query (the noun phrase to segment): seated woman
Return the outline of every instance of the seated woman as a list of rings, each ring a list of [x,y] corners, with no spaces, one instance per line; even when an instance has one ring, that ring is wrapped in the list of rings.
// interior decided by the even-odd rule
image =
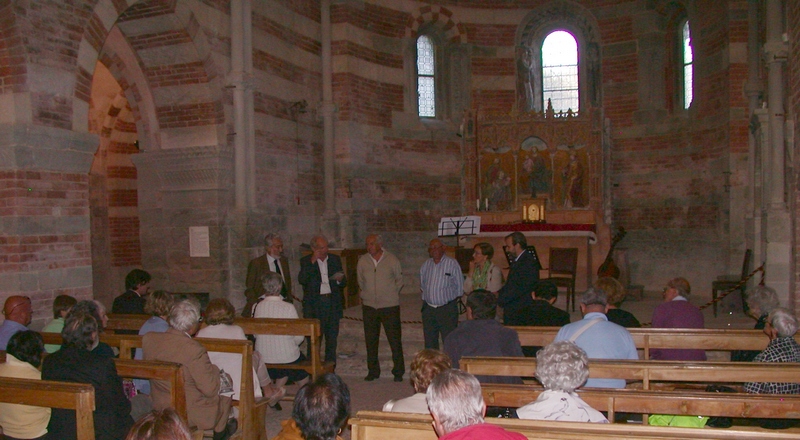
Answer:
[[[134,425],[129,432],[125,440],[192,440],[192,435],[188,428],[174,409],[168,408],[161,411],[153,411],[140,418]]]
[[[625,289],[619,281],[611,277],[601,277],[594,283],[594,287],[607,293],[608,309],[606,315],[609,321],[627,328],[636,328],[641,327],[641,324],[633,314],[619,308],[624,301],[627,293]]]
[[[158,290],[147,296],[144,308],[146,313],[152,315],[142,326],[138,332],[139,336],[152,332],[157,332],[162,333],[168,330],[169,326],[166,320],[171,308],[174,304],[174,297],[169,293],[162,290]],[[142,394],[150,394],[150,384],[149,380],[135,379],[133,382],[138,392]],[[134,358],[139,360],[143,359],[143,353],[141,348],[136,348]]]
[[[758,285],[747,294],[748,314],[757,320],[753,329],[762,330],[765,328],[768,315],[773,310],[781,306],[775,290],[769,287],[762,285]],[[739,350],[731,352],[731,361],[742,362],[752,362],[760,352],[755,350]]]
[[[583,349],[569,341],[558,341],[550,344],[538,352],[535,376],[541,382],[545,389],[535,401],[518,409],[517,414],[520,419],[569,421],[607,423],[607,419],[598,411],[592,408],[577,395],[574,391],[584,383],[588,377],[588,357]]]
[[[89,314],[94,318],[97,324],[98,337],[99,339],[99,333],[103,333],[105,326],[107,323],[108,319],[106,315],[106,309],[99,301],[93,300],[83,300],[74,305],[70,311],[71,312]],[[110,358],[116,357],[112,348],[107,344],[103,342],[99,342],[90,350],[94,353]]]
[[[70,310],[77,302],[75,298],[68,295],[59,295],[54,299],[53,306],[53,311],[54,319],[45,325],[41,332],[46,333],[60,333],[64,325],[64,320],[67,314]],[[59,349],[61,345],[49,344],[45,344],[45,350],[49,353],[53,353]]]
[[[390,412],[416,413],[429,414],[429,411],[426,399],[426,391],[431,382],[437,375],[443,371],[451,368],[451,361],[447,354],[438,350],[430,349],[423,349],[416,354],[411,364],[410,382],[414,389],[415,394],[406,398],[388,401],[383,407],[383,411]]]
[[[206,307],[205,316],[206,327],[197,332],[197,337],[204,338],[247,340],[242,328],[234,324],[235,310],[233,306],[227,299],[217,298],[210,301]],[[265,365],[258,352],[254,350],[252,363],[255,371],[254,380],[255,397],[266,397],[269,401],[269,406],[274,406],[286,393],[285,388],[276,386],[272,384]],[[208,352],[211,362],[231,375],[233,383],[233,400],[239,400],[241,385],[241,355],[229,353]]]
[[[94,412],[94,421],[95,439],[100,440],[117,440],[123,438],[134,421],[130,416],[131,406],[123,391],[122,380],[117,373],[113,360],[107,356],[94,351],[99,342],[99,324],[93,315],[77,308],[77,304],[67,316],[62,334],[63,344],[61,349],[45,358],[42,369],[42,379],[92,384],[95,390],[96,408]],[[75,411],[64,409],[52,409],[52,415],[48,427],[49,435],[57,439],[76,439],[76,426]]]
[[[503,283],[502,273],[500,269],[491,262],[495,251],[490,243],[481,242],[474,246],[473,258],[470,262],[470,270],[463,284],[464,292],[468,294],[474,290],[483,289],[495,293],[502,287]]]
[[[306,357],[300,352],[299,345],[306,339],[302,336],[282,335],[256,335],[255,349],[260,355],[262,361],[268,364],[292,364],[305,361]],[[298,319],[298,315],[294,305],[284,301],[280,294],[283,284],[283,279],[280,274],[269,272],[262,276],[261,281],[265,293],[259,298],[259,302],[255,305],[251,316],[255,318],[265,318]],[[295,382],[302,386],[309,381],[310,375],[305,370],[291,369],[268,368],[269,377],[275,378],[277,386],[282,387],[289,381]]]
[[[43,344],[42,337],[36,332],[28,330],[14,334],[10,339],[7,346],[6,362],[0,364],[0,377],[30,379],[41,380],[41,374],[38,369],[42,360]],[[6,439],[42,439],[46,437],[47,429],[51,414],[51,408],[5,403],[0,403],[0,424]]]

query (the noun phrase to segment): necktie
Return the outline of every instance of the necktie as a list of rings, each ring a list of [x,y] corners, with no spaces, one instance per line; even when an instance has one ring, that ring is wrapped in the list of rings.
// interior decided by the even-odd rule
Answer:
[[[274,260],[275,272],[282,275],[280,267],[280,263],[278,259]]]

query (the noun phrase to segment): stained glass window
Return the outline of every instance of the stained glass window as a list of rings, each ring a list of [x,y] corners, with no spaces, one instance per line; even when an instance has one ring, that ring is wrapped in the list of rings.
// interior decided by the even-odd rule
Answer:
[[[423,35],[417,39],[417,65],[418,113],[420,117],[436,117],[435,99],[436,97],[435,90],[435,55],[433,43],[429,36]]]
[[[683,58],[682,62],[683,68],[683,81],[684,103],[684,109],[688,109],[693,101],[693,50],[691,40],[690,30],[688,21],[686,21],[683,26],[682,31],[682,46]]]
[[[542,45],[542,76],[543,108],[547,107],[548,98],[551,102],[553,107],[556,112],[572,109],[573,113],[579,111],[578,49],[576,39],[569,33],[565,31],[554,31],[547,36]]]

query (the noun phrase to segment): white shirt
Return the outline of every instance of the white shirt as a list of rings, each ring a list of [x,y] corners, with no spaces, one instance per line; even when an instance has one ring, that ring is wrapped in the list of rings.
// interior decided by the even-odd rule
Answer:
[[[327,262],[328,256],[324,260],[320,259],[316,260],[319,267],[321,276],[320,295],[328,294],[332,294],[328,272]]]
[[[270,268],[272,272],[279,272],[279,273],[284,280],[285,283],[285,277],[283,273],[283,270],[279,268],[280,263],[281,262],[277,259],[268,254],[267,255],[268,261],[270,265]]]
[[[299,345],[305,340],[305,336],[279,335],[256,335],[255,349],[261,354],[262,361],[266,363],[283,364],[291,363],[297,360],[300,356]],[[298,319],[297,311],[293,305],[286,302],[279,296],[268,296],[259,302],[254,309],[253,317],[258,318],[269,318]]]

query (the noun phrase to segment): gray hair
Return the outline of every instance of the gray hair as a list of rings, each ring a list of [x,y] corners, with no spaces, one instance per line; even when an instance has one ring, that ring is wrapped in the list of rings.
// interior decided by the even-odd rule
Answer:
[[[382,245],[384,242],[382,237],[380,234],[376,234],[372,233],[374,234],[369,234],[368,233],[367,238],[371,236],[374,237],[377,243]]]
[[[312,249],[316,249],[318,248],[317,244],[320,239],[324,240],[326,243],[330,243],[324,235],[316,235],[311,238],[310,244]]]
[[[776,329],[779,337],[789,337],[794,336],[798,329],[798,321],[795,315],[785,308],[778,307],[771,311],[768,320],[771,326]]]
[[[758,309],[760,315],[768,314],[773,310],[781,306],[775,290],[769,287],[761,285],[758,285],[747,294],[747,304],[752,309]]]
[[[282,239],[281,238],[278,234],[270,233],[265,236],[264,241],[265,247],[271,247],[273,244],[274,240],[278,239]]]
[[[193,298],[187,298],[176,303],[172,308],[167,319],[169,326],[175,329],[186,333],[190,332],[200,319],[200,306],[198,301]]]
[[[592,287],[590,287],[583,293],[581,299],[581,303],[587,306],[592,305],[598,305],[607,306],[607,294],[603,290]]]
[[[550,344],[539,351],[536,356],[536,367],[535,376],[547,390],[561,391],[571,393],[585,382],[589,375],[588,364],[588,357],[585,351],[571,341],[558,341]]]
[[[426,392],[426,399],[431,413],[436,415],[445,432],[449,433],[468,426],[483,423],[484,419],[483,415],[485,406],[479,381],[471,374],[460,370],[449,369],[441,372],[433,379]]]
[[[275,272],[269,272],[261,276],[261,282],[265,292],[265,296],[275,296],[280,295],[282,290],[284,281],[281,275]]]

